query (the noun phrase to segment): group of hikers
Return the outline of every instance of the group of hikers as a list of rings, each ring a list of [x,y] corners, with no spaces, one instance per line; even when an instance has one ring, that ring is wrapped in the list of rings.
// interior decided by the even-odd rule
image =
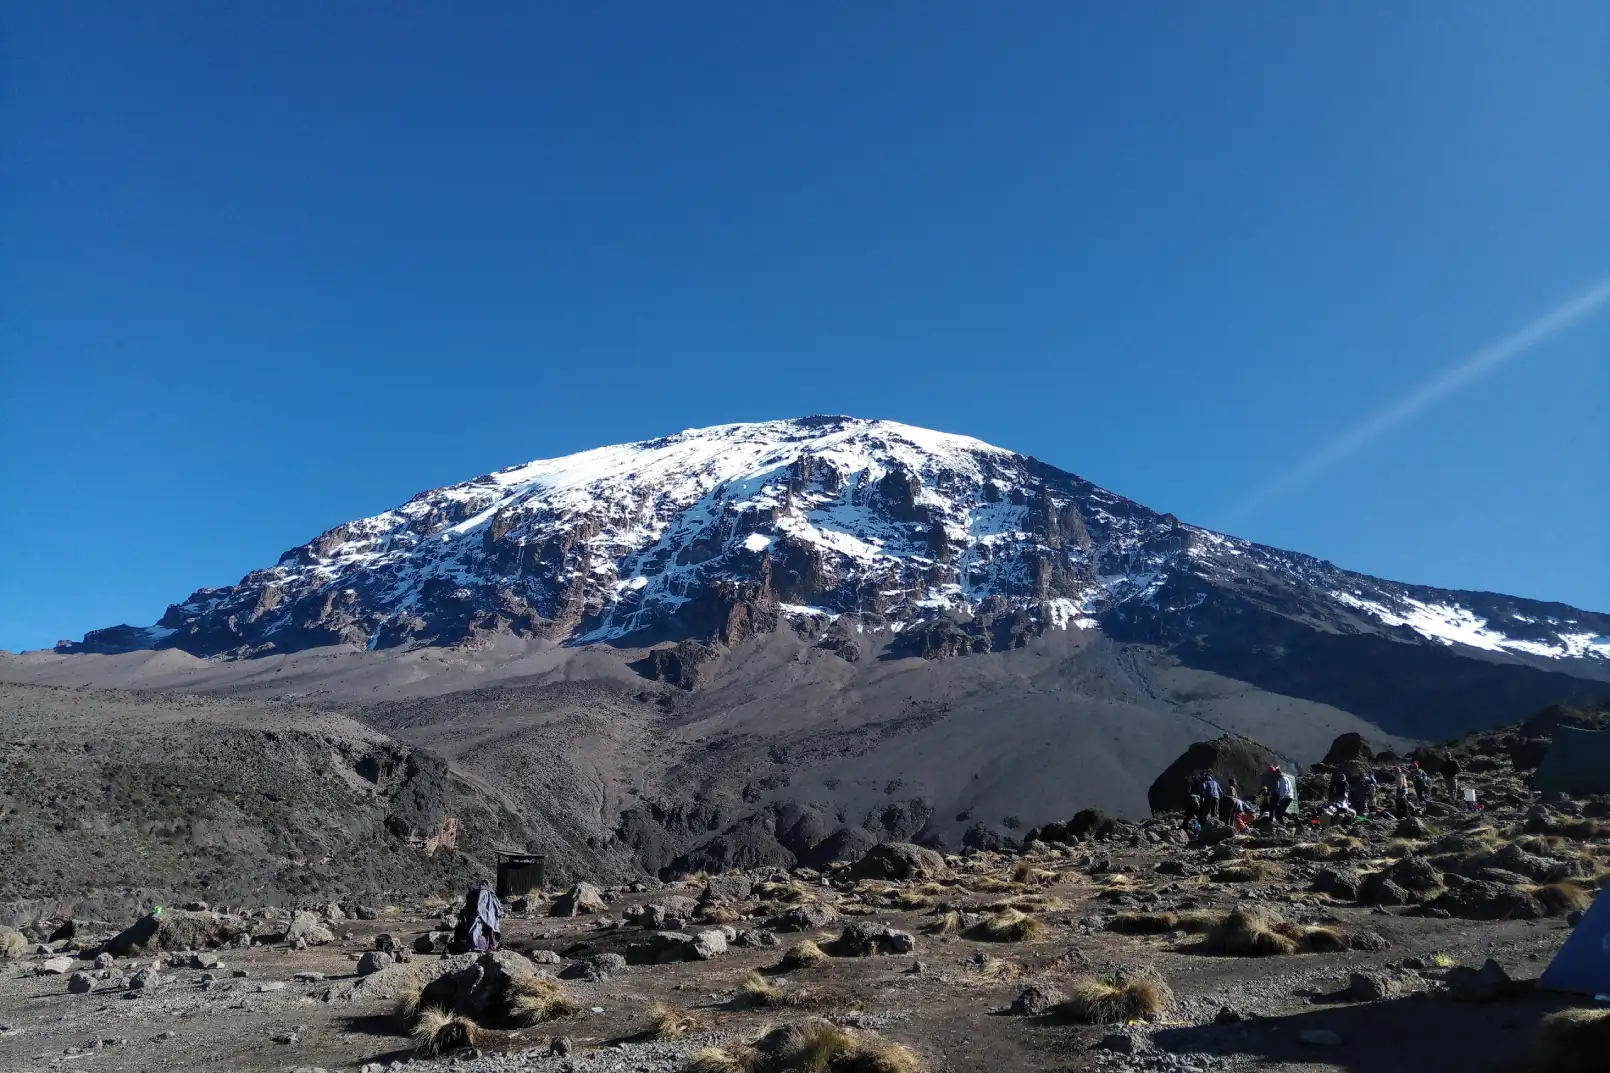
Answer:
[[[1260,776],[1252,799],[1243,798],[1237,779],[1232,776],[1222,783],[1209,771],[1199,771],[1190,777],[1189,802],[1185,819],[1186,829],[1202,830],[1215,823],[1240,829],[1253,825],[1279,825],[1299,822],[1295,812],[1297,786],[1295,777],[1274,763]],[[1319,817],[1334,822],[1345,822],[1388,807],[1398,820],[1413,816],[1432,797],[1433,777],[1417,762],[1393,765],[1381,778],[1367,762],[1332,771],[1326,800],[1319,810]],[[1450,754],[1439,767],[1450,801],[1458,801],[1461,766]]]

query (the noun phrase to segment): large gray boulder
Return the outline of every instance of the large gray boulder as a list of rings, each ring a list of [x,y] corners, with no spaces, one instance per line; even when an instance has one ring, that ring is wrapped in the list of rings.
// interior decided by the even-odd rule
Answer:
[[[572,917],[582,914],[605,912],[606,906],[602,891],[595,885],[585,882],[580,882],[555,900],[549,915],[564,917]]]
[[[890,842],[876,845],[849,869],[851,879],[902,880],[933,878],[944,874],[948,871],[943,857],[935,851],[909,843]]]

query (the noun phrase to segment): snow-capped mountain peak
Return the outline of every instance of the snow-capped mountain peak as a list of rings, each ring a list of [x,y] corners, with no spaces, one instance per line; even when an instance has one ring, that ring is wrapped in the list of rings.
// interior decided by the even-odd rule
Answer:
[[[834,640],[847,659],[861,651],[849,633],[896,641],[913,654],[940,657],[1016,646],[1047,630],[1100,628],[1118,638],[1173,644],[1209,627],[1228,602],[1243,601],[1337,631],[1380,630],[1407,640],[1455,643],[1515,657],[1610,660],[1610,618],[1556,605],[1396,585],[1180,523],[1043,463],[970,438],[895,423],[834,416],[718,426],[516,466],[422,494],[391,510],[336,527],[228,588],[200,590],[149,627],[95,631],[66,651],[175,646],[199,655],[245,655],[333,644],[385,647],[466,643],[499,631],[575,644],[643,644],[693,638],[731,643],[786,626]]]

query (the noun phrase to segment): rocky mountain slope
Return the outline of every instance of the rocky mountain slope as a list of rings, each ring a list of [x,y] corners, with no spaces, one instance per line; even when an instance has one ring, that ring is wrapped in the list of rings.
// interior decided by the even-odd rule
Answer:
[[[232,587],[199,591],[148,628],[112,627],[51,652],[0,657],[0,680],[44,686],[227,695],[268,705],[287,719],[313,705],[448,765],[482,840],[547,847],[564,874],[622,878],[660,871],[825,860],[890,836],[941,845],[992,844],[1090,805],[1130,818],[1146,814],[1148,787],[1194,740],[1246,735],[1299,765],[1317,761],[1337,733],[1360,733],[1383,748],[1510,722],[1551,703],[1590,704],[1610,696],[1610,616],[1517,598],[1403,585],[1186,525],[1040,462],[972,440],[885,422],[814,418],[703,430],[522,466],[419,496],[395,510],[334,529]]]

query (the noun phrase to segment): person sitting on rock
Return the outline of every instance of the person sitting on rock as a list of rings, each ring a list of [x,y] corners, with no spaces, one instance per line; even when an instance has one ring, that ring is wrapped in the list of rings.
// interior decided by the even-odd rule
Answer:
[[[1332,773],[1329,786],[1329,804],[1333,806],[1347,805],[1349,801],[1349,789],[1347,776],[1345,771],[1338,769]]]

